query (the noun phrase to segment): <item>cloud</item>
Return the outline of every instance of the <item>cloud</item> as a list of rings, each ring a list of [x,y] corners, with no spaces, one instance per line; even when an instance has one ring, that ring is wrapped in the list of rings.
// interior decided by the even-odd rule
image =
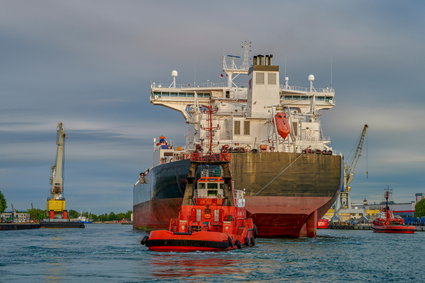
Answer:
[[[423,106],[425,102],[423,87],[425,57],[421,54],[425,39],[423,31],[425,3],[417,2],[407,5],[398,1],[368,1],[344,2],[338,1],[266,2],[225,1],[202,3],[187,0],[184,5],[171,1],[106,1],[74,1],[70,2],[42,1],[32,2],[8,1],[0,11],[0,99],[0,180],[7,193],[24,206],[38,197],[45,198],[49,168],[55,155],[56,122],[63,120],[68,137],[66,171],[78,197],[69,196],[74,204],[83,208],[91,205],[82,195],[86,184],[88,195],[98,195],[101,202],[93,204],[100,211],[105,207],[128,209],[131,193],[120,190],[132,183],[137,172],[151,164],[152,137],[164,134],[179,144],[184,143],[185,125],[181,115],[163,107],[156,107],[149,104],[149,86],[152,81],[169,83],[171,69],[179,70],[178,82],[213,81],[221,71],[221,56],[227,54],[241,54],[240,44],[244,39],[253,41],[253,54],[272,53],[283,74],[286,70],[292,85],[307,85],[307,74],[316,74],[316,87],[331,85],[336,88],[336,108],[324,114],[322,125],[325,136],[331,136],[335,150],[348,154],[355,144],[364,123],[369,123],[368,139],[370,173],[378,179],[371,188],[358,173],[353,184],[357,186],[356,191],[374,194],[387,179],[396,182],[405,195],[413,194],[423,184],[424,154],[422,149],[425,139]],[[364,169],[363,156],[358,166],[359,172]],[[24,172],[25,178],[17,179]]]

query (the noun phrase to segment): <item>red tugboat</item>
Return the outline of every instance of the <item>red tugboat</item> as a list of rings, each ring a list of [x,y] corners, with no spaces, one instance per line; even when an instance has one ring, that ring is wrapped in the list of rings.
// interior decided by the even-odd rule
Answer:
[[[230,153],[211,154],[204,156],[197,152],[190,155],[190,168],[188,172],[186,187],[178,218],[171,218],[168,230],[162,230],[152,231],[149,236],[144,237],[140,244],[146,245],[151,251],[178,252],[201,251],[223,251],[255,245],[256,229],[251,218],[246,218],[244,191],[234,190],[230,170]],[[200,170],[200,178],[196,179]]]
[[[411,234],[415,232],[416,228],[415,226],[405,225],[403,218],[399,217],[395,217],[392,210],[390,210],[389,205],[389,199],[391,192],[388,188],[385,192],[386,205],[381,211],[381,217],[377,218],[372,222],[372,226],[373,232],[382,233],[402,233]]]

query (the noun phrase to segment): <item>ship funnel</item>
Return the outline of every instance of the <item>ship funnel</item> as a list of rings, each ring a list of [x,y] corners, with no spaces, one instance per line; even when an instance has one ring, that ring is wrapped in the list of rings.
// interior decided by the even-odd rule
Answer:
[[[264,65],[264,56],[262,55],[258,55],[259,61],[259,65]]]
[[[272,60],[273,56],[271,53],[269,56],[269,64],[271,67],[272,64]]]
[[[257,58],[258,60],[257,56],[253,56],[253,65],[258,65]]]

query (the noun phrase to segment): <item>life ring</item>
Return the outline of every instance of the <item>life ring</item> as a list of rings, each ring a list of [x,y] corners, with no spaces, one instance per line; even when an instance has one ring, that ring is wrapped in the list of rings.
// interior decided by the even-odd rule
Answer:
[[[391,222],[387,221],[386,220],[385,225],[389,225],[390,223]]]
[[[145,245],[147,241],[149,238],[148,236],[144,236],[140,243],[142,244],[140,245]]]

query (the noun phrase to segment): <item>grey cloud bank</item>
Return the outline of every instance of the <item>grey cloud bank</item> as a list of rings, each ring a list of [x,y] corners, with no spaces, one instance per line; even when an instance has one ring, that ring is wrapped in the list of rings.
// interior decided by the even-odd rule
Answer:
[[[329,86],[331,81],[337,92],[336,108],[323,114],[324,134],[332,137],[334,149],[349,154],[365,122],[370,125],[368,143],[369,179],[364,178],[365,160],[359,162],[352,193],[353,199],[362,199],[365,195],[380,201],[383,188],[393,186],[395,199],[402,201],[413,200],[414,192],[425,192],[425,154],[422,148],[425,143],[424,115],[425,97],[422,83],[425,78],[423,49],[425,45],[425,37],[423,32],[425,5],[420,1],[401,2],[397,1],[269,1],[265,3],[247,1],[203,3],[196,1],[173,2],[141,1],[1,1],[0,20],[0,189],[18,209],[28,208],[32,201],[36,207],[44,207],[49,188],[48,180],[55,153],[55,129],[57,121],[62,120],[68,135],[66,148],[65,191],[69,207],[78,210],[91,210],[96,213],[131,209],[132,185],[140,171],[151,165],[152,138],[163,134],[180,144],[184,143],[185,126],[179,114],[164,108],[152,106],[149,102],[149,86],[152,81],[169,82],[171,69],[179,70],[179,82],[220,81],[221,55],[240,53],[240,43],[247,38],[253,42],[253,53],[273,53],[277,63],[289,75],[291,84],[307,86],[307,74],[316,74],[317,86]]]

